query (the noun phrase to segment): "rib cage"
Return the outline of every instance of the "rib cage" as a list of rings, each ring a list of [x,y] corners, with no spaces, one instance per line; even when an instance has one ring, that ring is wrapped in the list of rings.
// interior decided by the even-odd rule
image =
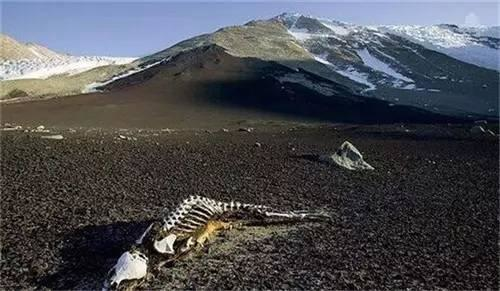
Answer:
[[[196,196],[191,196],[186,199],[172,212],[164,219],[163,228],[165,231],[172,232],[182,232],[191,233],[208,222],[209,220],[214,219],[228,213],[235,213],[241,211],[252,211],[260,213],[269,208],[263,205],[245,204],[232,201],[229,203],[218,201],[206,197]]]
[[[165,264],[179,259],[197,245],[202,246],[210,234],[231,225],[224,220],[236,219],[228,215],[240,213],[255,214],[257,215],[249,220],[256,218],[263,221],[269,219],[304,221],[308,219],[316,220],[321,219],[331,219],[330,215],[323,211],[288,211],[282,212],[263,205],[245,204],[233,201],[227,203],[200,196],[190,196],[181,203],[177,208],[161,221],[153,222],[145,231],[130,249],[121,256],[117,263],[109,272],[103,290],[119,288],[120,282],[124,280],[132,284],[145,277],[144,270],[148,271],[149,265],[159,268]]]

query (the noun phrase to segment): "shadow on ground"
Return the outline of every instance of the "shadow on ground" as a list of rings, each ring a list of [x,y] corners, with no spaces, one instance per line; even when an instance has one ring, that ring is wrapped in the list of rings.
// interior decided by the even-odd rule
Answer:
[[[61,267],[56,273],[40,278],[36,284],[52,289],[64,290],[75,289],[99,289],[108,270],[115,264],[117,259],[123,251],[127,249],[141,234],[152,221],[141,221],[139,222],[121,222],[104,225],[92,226],[86,226],[77,230],[65,237],[65,245],[60,254],[62,262]]]

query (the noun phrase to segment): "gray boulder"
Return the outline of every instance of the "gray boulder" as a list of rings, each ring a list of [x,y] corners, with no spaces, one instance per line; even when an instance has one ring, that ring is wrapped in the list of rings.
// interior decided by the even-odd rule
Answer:
[[[371,165],[364,161],[363,156],[356,147],[346,140],[335,153],[331,155],[323,155],[319,156],[319,160],[323,162],[334,163],[339,166],[351,170],[375,170]]]
[[[62,140],[64,137],[61,135],[45,135],[40,137],[43,139],[59,140]]]

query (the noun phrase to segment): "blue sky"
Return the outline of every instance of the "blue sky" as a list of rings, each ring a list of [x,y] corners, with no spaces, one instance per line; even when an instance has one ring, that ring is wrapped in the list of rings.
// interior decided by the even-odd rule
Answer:
[[[464,22],[487,25],[498,25],[498,6],[495,2],[453,1],[437,3],[432,1],[418,2],[380,2],[376,1],[352,2],[342,1],[322,3],[304,2],[215,2],[152,2],[148,3],[132,2],[24,2],[2,2],[1,28],[3,32],[23,42],[33,41],[57,51],[81,55],[142,56],[163,49],[191,36],[214,31],[223,26],[242,24],[253,19],[266,19],[284,12],[294,12],[345,21],[360,24],[428,24],[447,23],[464,24]]]

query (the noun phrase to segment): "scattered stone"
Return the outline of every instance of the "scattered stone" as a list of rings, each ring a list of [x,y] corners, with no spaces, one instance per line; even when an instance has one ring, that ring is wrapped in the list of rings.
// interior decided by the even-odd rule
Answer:
[[[334,163],[341,167],[351,170],[374,170],[374,168],[366,162],[364,160],[362,155],[356,147],[346,140],[335,153],[331,155],[323,155],[319,156],[319,160],[325,162]]]
[[[60,135],[46,135],[40,137],[43,139],[59,140],[62,140],[64,137],[63,136],[59,134]]]
[[[44,128],[46,127],[42,125],[37,126],[39,127],[35,127],[37,128],[31,131],[33,132],[46,133],[50,132],[50,130]]]
[[[118,139],[126,140],[130,140],[128,141],[132,140],[135,141],[138,139],[135,137],[133,137],[122,135],[117,136],[120,138]]]
[[[161,129],[161,132],[171,133],[173,131],[171,129],[167,128],[163,129]]]
[[[12,131],[21,130],[23,129],[22,126],[16,125],[18,126],[14,126],[9,124],[5,124],[3,128],[0,130],[5,131]]]
[[[238,129],[240,130],[238,131],[243,132],[253,132],[254,130],[255,129],[251,127],[247,128],[242,128],[244,127]]]

